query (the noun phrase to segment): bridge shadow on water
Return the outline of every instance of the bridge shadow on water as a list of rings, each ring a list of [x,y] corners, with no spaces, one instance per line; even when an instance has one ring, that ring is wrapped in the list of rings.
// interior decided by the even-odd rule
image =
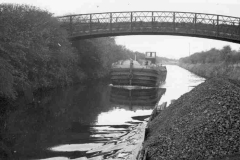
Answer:
[[[52,157],[58,157],[59,159],[78,158],[84,156],[90,156],[94,154],[102,154],[100,153],[88,153],[86,152],[95,146],[101,145],[119,137],[129,132],[129,126],[139,123],[150,114],[152,110],[165,92],[165,89],[158,88],[142,90],[127,90],[127,89],[111,87],[105,83],[88,84],[87,86],[78,85],[62,89],[57,89],[40,94],[37,98],[37,103],[31,104],[18,103],[18,105],[14,112],[12,112],[6,120],[7,128],[2,135],[11,145],[12,155],[11,159],[44,159]]]

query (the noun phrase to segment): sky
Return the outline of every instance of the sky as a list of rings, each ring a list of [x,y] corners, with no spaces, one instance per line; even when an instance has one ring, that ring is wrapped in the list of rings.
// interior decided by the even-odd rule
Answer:
[[[98,13],[101,12],[133,11],[175,11],[192,12],[205,13],[216,14],[240,17],[240,0],[0,0],[0,3],[9,3],[28,4],[40,7],[40,8],[45,9],[51,12],[56,16],[71,14]],[[117,44],[125,45],[129,49],[135,51],[143,52],[150,51],[156,51],[158,56],[172,58],[176,58],[176,59],[187,56],[194,53],[208,50],[212,48],[216,48],[220,49],[226,45],[230,45],[232,49],[239,50],[240,46],[239,44],[215,40],[199,38],[176,36],[170,36],[157,35],[153,36],[122,36],[116,37]]]

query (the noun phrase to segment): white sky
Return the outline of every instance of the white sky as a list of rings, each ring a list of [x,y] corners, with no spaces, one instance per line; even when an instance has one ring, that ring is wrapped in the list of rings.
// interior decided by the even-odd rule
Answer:
[[[69,14],[77,14],[90,13],[118,11],[174,11],[195,12],[217,14],[240,17],[240,0],[0,0],[0,3],[9,3],[30,4],[47,10],[53,13],[58,16]],[[206,50],[214,47],[219,49],[226,45],[230,45],[233,49],[238,50],[240,47],[240,45],[232,43],[221,41],[198,38],[194,38],[177,36],[161,36],[158,35],[154,36],[122,36],[116,37],[117,44],[122,44],[131,50],[143,52],[148,51],[156,51],[159,57],[160,56],[172,58],[178,58],[189,55],[189,43],[190,45],[190,50],[191,54],[195,52]]]

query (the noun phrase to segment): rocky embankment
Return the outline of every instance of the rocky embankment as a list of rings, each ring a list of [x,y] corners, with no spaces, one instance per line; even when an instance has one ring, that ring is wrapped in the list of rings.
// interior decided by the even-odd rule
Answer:
[[[153,120],[148,123],[149,130],[143,148],[147,154],[146,159],[153,160],[170,159],[168,160],[183,159],[229,159],[231,160],[240,159],[240,84],[236,81],[232,81],[216,78],[212,78],[201,84],[188,93],[183,95],[167,108],[159,113]]]

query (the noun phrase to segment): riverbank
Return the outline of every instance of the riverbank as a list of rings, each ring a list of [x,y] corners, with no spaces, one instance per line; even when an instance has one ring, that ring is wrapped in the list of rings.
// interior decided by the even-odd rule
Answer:
[[[240,80],[240,64],[230,64],[223,62],[219,63],[203,63],[205,64],[199,63],[195,64],[187,63],[179,63],[178,65],[183,68],[196,74],[202,77],[208,78],[217,77],[222,77],[231,79],[236,80]]]
[[[196,87],[191,91],[183,95],[167,108],[161,112],[158,116],[148,123],[149,130],[146,141],[145,140],[143,150],[147,151],[147,159],[151,160],[172,159],[235,159],[240,158],[240,132],[239,134],[240,126],[240,90],[238,82],[234,82],[224,79],[216,78],[212,78]]]
[[[42,98],[38,99],[39,103],[35,106],[28,106],[23,103],[18,103],[19,107],[16,111],[11,113],[7,119],[7,128],[4,133],[5,137],[2,137],[6,140],[10,140],[11,144],[9,145],[14,157],[22,159],[74,159],[85,156],[91,158],[99,156],[106,157],[112,156],[111,158],[121,159],[126,158],[130,156],[130,152],[121,154],[121,152],[103,153],[99,152],[94,155],[85,155],[86,147],[90,145],[94,148],[99,147],[100,142],[102,147],[117,147],[113,144],[117,141],[116,145],[124,144],[131,144],[121,140],[122,135],[128,134],[131,135],[131,131],[135,132],[137,125],[135,127],[136,120],[141,121],[138,116],[146,115],[150,115],[153,107],[131,106],[130,105],[120,106],[113,103],[110,100],[112,93],[108,85],[98,85],[90,84],[84,88],[82,85],[69,87],[62,89],[55,89],[48,92],[44,92]],[[160,87],[166,88],[166,92],[162,97],[159,103],[166,102],[169,104],[172,99],[176,99],[196,86],[205,80],[177,66],[167,66],[169,73],[165,83]],[[127,125],[131,125],[130,129],[124,127],[124,129],[112,127],[111,126]],[[61,151],[50,150],[52,148],[61,148]],[[144,134],[144,129],[137,133]],[[130,142],[135,143],[132,136]],[[108,128],[101,125],[111,125]],[[35,144],[31,143],[34,138]],[[120,133],[116,138],[116,133]],[[115,142],[110,140],[115,138]],[[123,156],[122,158],[119,158],[118,155]],[[177,76],[179,79],[175,80]],[[94,124],[94,126],[87,127]],[[136,141],[141,140],[137,138]],[[75,146],[77,148],[71,148]]]

